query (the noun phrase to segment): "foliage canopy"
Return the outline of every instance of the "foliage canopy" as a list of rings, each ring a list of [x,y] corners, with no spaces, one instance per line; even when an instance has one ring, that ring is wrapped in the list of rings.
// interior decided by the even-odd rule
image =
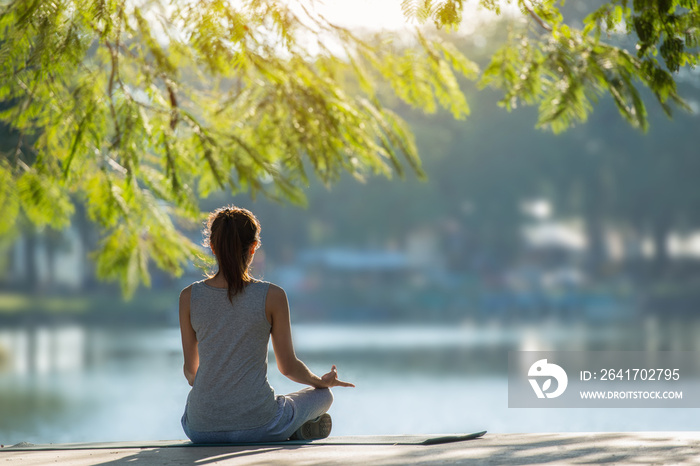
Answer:
[[[14,147],[0,157],[0,234],[11,235],[23,215],[36,225],[63,228],[70,223],[76,201],[84,204],[90,218],[101,228],[102,240],[95,254],[99,276],[120,281],[127,294],[149,279],[148,260],[176,275],[199,248],[175,227],[173,220],[201,220],[197,199],[217,190],[258,193],[299,203],[310,175],[330,184],[346,171],[360,180],[370,174],[403,175],[405,165],[422,177],[421,166],[410,129],[378,96],[378,85],[386,82],[397,97],[409,105],[431,112],[442,106],[460,119],[470,112],[458,82],[461,76],[504,91],[502,105],[513,109],[519,102],[539,105],[539,125],[557,132],[585,120],[596,99],[608,92],[624,117],[634,125],[647,128],[646,109],[638,87],[650,89],[669,115],[671,101],[684,105],[677,93],[674,72],[698,64],[700,6],[692,0],[611,0],[589,15],[580,29],[566,23],[556,0],[515,2],[529,22],[512,28],[507,42],[494,54],[483,72],[451,43],[448,36],[418,26],[409,37],[394,33],[369,38],[327,20],[315,9],[313,1],[240,0],[236,1],[17,0],[0,2],[0,117],[15,133]],[[458,29],[464,10],[464,0],[403,0],[402,6],[408,22],[433,23],[439,28]],[[508,0],[479,0],[482,7],[498,13]],[[636,51],[605,41],[627,39]]]

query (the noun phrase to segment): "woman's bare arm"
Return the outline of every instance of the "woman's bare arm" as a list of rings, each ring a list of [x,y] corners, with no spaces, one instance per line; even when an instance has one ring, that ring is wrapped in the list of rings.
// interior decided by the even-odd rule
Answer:
[[[319,388],[325,388],[337,386],[354,387],[353,384],[337,380],[337,367],[333,366],[330,372],[320,377],[311,372],[303,362],[297,358],[293,347],[289,307],[286,295],[283,289],[271,283],[266,300],[266,316],[271,325],[271,334],[274,352],[278,368],[283,375],[296,382]]]
[[[179,316],[183,350],[184,358],[184,374],[190,386],[194,385],[194,381],[199,365],[198,343],[195,332],[191,324],[190,315],[191,285],[181,291],[179,302]]]

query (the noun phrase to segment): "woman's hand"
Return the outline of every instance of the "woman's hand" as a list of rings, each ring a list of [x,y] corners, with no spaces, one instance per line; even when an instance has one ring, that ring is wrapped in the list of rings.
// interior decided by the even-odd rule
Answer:
[[[336,366],[332,365],[331,371],[323,375],[321,378],[324,388],[329,388],[337,386],[346,387],[355,387],[355,385],[351,383],[345,382],[338,379],[338,375]]]

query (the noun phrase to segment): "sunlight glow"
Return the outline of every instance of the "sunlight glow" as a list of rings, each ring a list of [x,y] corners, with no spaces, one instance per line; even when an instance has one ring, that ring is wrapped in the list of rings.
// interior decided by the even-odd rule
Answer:
[[[314,3],[314,9],[332,23],[353,29],[363,29],[373,31],[387,30],[396,31],[413,27],[416,25],[407,21],[403,15],[401,8],[401,0],[319,0]],[[476,3],[465,3],[464,8],[463,20],[458,33],[467,35],[474,33],[479,25],[494,20],[497,15],[483,9]],[[502,15],[520,15],[519,9],[507,2],[502,9]],[[306,5],[308,2],[301,1]]]

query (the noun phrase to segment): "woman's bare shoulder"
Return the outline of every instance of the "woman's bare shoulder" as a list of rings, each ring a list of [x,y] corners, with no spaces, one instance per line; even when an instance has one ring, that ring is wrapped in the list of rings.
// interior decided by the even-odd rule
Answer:
[[[287,300],[286,294],[283,288],[273,283],[269,283],[267,294],[267,304],[270,305],[277,306],[286,304]]]
[[[180,300],[186,300],[189,302],[190,297],[191,299],[192,288],[194,284],[195,283],[193,283],[184,288],[180,293]]]

